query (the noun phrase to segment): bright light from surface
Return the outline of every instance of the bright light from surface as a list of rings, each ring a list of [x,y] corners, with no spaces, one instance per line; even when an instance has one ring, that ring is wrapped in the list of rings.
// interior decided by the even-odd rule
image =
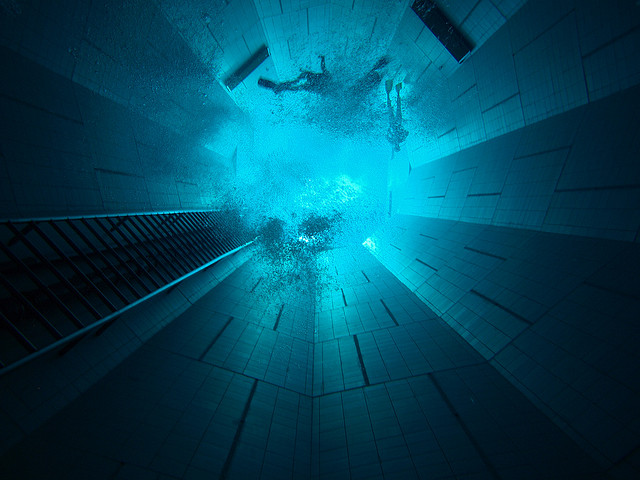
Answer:
[[[233,179],[222,194],[227,199],[225,203],[243,213],[249,229],[255,230],[261,250],[258,256],[265,265],[265,276],[274,288],[302,283],[312,290],[327,267],[322,265],[322,256],[337,248],[363,245],[373,252],[376,248],[372,235],[388,220],[389,190],[405,179],[406,170],[396,168],[399,156],[392,157],[392,148],[387,139],[389,120],[384,82],[388,72],[382,67],[378,76],[366,71],[349,75],[344,74],[333,59],[327,66],[335,75],[335,87],[321,93],[298,91],[276,92],[258,87],[247,90],[251,95],[244,107],[249,113],[247,129],[228,130],[235,138],[236,149],[229,164],[238,167],[233,170]],[[280,81],[271,65],[266,64],[259,76]],[[373,68],[379,57],[370,60],[366,68]],[[307,66],[316,72],[318,65]]]
[[[374,240],[370,237],[369,237],[361,244],[366,248],[371,251],[374,252],[378,249],[377,248]]]
[[[254,230],[262,248],[260,256],[268,271],[269,282],[276,288],[301,282],[311,287],[316,284],[323,270],[321,259],[328,250],[344,247],[358,246],[387,221],[391,147],[386,137],[389,121],[382,72],[378,83],[370,78],[336,76],[337,87],[323,93],[295,91],[278,93],[258,87],[247,108],[250,112],[250,135],[237,131],[236,174],[227,193],[228,203],[244,213],[249,228]],[[364,245],[372,251],[376,245],[370,238]],[[276,80],[273,70],[261,74]]]
[[[339,239],[339,243],[360,243],[375,230],[375,225],[384,214],[387,203],[387,170],[390,151],[387,145],[376,145],[333,132],[329,132],[317,126],[283,124],[263,129],[264,134],[254,140],[250,155],[238,155],[237,175],[229,192],[230,202],[244,211],[251,227],[259,229],[270,219],[277,219],[282,222],[283,235],[293,241],[316,245]],[[319,227],[308,223],[326,223],[321,231],[313,231]]]

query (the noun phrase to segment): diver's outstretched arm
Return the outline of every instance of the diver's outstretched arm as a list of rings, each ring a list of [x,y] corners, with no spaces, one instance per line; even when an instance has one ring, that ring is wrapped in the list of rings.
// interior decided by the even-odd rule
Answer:
[[[264,88],[270,89],[276,92],[280,91],[280,84],[277,83],[267,79],[260,77],[258,80],[258,85]]]
[[[283,82],[279,83],[260,77],[258,80],[258,85],[264,88],[270,89],[277,93],[281,92],[286,90],[291,91],[299,90],[298,80]]]

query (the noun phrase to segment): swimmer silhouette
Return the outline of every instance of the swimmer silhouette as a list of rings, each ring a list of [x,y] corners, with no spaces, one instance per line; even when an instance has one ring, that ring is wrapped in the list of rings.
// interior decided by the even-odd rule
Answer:
[[[395,88],[397,93],[397,109],[395,115],[392,106],[390,96],[393,86],[393,80],[387,80],[386,85],[387,105],[389,113],[389,127],[386,136],[387,140],[391,143],[393,148],[396,152],[400,151],[400,144],[405,141],[409,133],[402,125],[402,115],[401,106],[400,91],[402,88],[402,83],[398,83]]]
[[[324,93],[329,90],[331,81],[331,76],[326,68],[325,61],[325,57],[321,55],[321,73],[306,71],[302,71],[300,75],[293,80],[279,83],[261,77],[257,80],[259,86],[272,90],[276,93],[280,93],[284,91],[298,91],[303,90],[318,93]]]

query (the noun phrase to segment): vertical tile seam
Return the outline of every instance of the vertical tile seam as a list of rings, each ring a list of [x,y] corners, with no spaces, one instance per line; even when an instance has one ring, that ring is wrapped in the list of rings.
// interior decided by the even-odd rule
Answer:
[[[285,305],[284,302],[281,306],[278,314],[274,325],[273,328],[274,331],[278,331],[277,330],[281,317]]]
[[[206,355],[211,349],[220,337],[224,332],[234,318],[233,316],[230,316],[225,324],[219,332],[218,332],[210,343],[198,358],[198,361],[203,361],[203,360]]]
[[[386,304],[383,299],[380,299],[380,301],[388,314],[396,326],[399,326],[399,324],[396,319],[395,317]]]
[[[370,382],[366,369],[363,359],[359,342],[357,335],[353,336],[357,354],[360,365],[361,371],[365,384],[365,386],[369,386]]]
[[[258,380],[254,378],[254,380],[248,399],[245,405],[230,449],[228,453],[219,478],[223,480],[228,478],[229,469],[233,460],[239,441],[241,435],[245,424],[249,409],[257,387]]]
[[[487,468],[488,472],[496,479],[501,479],[501,477],[476,438],[462,419],[442,387],[435,377],[433,373],[428,373],[427,376],[429,377],[437,391],[449,410],[456,420],[473,446],[476,451]]]

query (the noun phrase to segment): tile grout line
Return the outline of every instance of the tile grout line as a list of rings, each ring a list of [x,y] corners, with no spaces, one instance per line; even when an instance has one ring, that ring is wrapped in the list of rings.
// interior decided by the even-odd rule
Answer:
[[[473,294],[480,298],[504,311],[512,316],[517,319],[520,320],[529,325],[533,325],[534,322],[513,311],[507,307],[503,305],[472,288],[469,293]]]
[[[357,354],[359,361],[363,378],[365,383],[365,387],[370,385],[370,381],[367,373],[362,354],[359,342],[357,335],[353,336]]]
[[[447,395],[440,384],[436,379],[432,373],[427,374],[441,397],[456,420],[476,450],[487,469],[492,476],[497,479],[501,478],[496,469],[482,448],[480,444],[471,432],[458,413]]]
[[[254,380],[249,396],[244,408],[231,446],[219,477],[221,480],[228,478],[229,469],[239,442],[240,437],[243,430],[251,403],[257,387],[258,380]]]
[[[276,321],[273,327],[273,330],[276,331],[280,321],[281,317],[285,304],[283,303],[280,308],[279,312],[277,316]]]
[[[562,188],[561,189],[555,188],[554,192],[562,193],[569,192],[584,192],[595,191],[618,190],[631,190],[640,188],[640,184],[628,184],[626,185],[622,184],[620,185],[615,185],[591,187]]]
[[[290,391],[312,398],[321,398],[339,393],[349,392],[366,388],[364,387],[385,386],[390,383],[412,380],[430,376],[430,375],[444,373],[455,371],[472,367],[476,367],[484,365],[488,365],[494,368],[487,359],[479,362],[436,370],[429,372],[413,375],[409,375],[397,378],[369,383],[369,385],[363,385],[350,387],[346,387],[341,390],[331,391],[316,395],[309,396],[283,387],[279,387],[289,391]]]
[[[419,233],[419,237],[420,236],[431,239],[435,240],[439,240],[435,237],[434,237],[421,233]]]
[[[231,316],[229,318],[221,330],[216,335],[211,342],[197,359],[198,361],[202,361],[205,356],[224,332],[234,318],[235,317]]]
[[[481,110],[481,114],[485,115],[484,114],[493,109],[505,104],[505,103],[519,95],[520,95],[520,91],[516,92],[516,93],[498,102],[484,110]]]
[[[487,252],[482,251],[465,245],[464,249],[480,254],[490,257],[505,261],[507,260],[507,258]]]
[[[550,25],[541,32],[540,32],[525,44],[516,50],[512,48],[514,57],[518,54],[554,28],[559,24],[566,18],[570,16],[572,13],[575,14],[575,8],[569,11],[563,15]]]
[[[399,326],[399,324],[396,319],[395,317],[387,306],[383,299],[380,299],[380,301],[388,314],[391,318],[396,326]]]
[[[545,150],[537,151],[533,153],[524,154],[520,155],[515,155],[511,158],[514,160],[518,160],[552,153],[560,152],[564,150],[570,150],[572,145],[565,145],[559,147]]]
[[[262,277],[260,277],[257,282],[253,287],[250,292],[251,293],[253,293],[258,286],[261,282],[262,281]]]
[[[348,306],[347,302],[343,288],[341,288],[342,297],[344,304],[345,307]]]
[[[416,261],[421,264],[427,267],[436,272],[438,271],[438,269],[432,266],[427,263],[416,257],[415,260]]]

